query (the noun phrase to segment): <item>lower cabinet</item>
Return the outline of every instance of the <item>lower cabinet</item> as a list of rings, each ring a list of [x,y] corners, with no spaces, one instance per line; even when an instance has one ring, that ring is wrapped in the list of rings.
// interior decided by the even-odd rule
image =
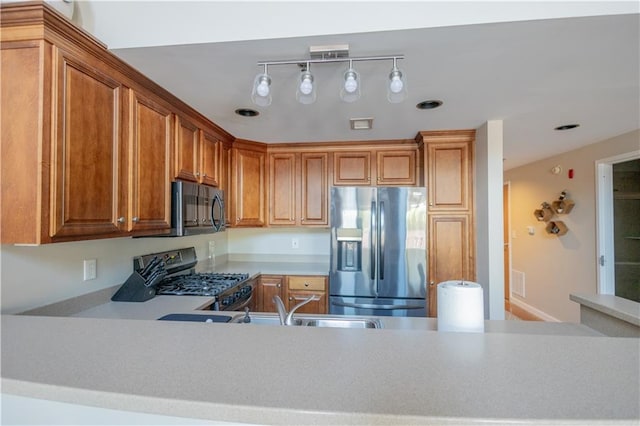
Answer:
[[[258,299],[256,305],[258,311],[265,312],[277,312],[276,306],[273,301],[273,297],[277,295],[284,301],[284,282],[285,278],[284,276],[268,275],[261,275],[259,279],[258,293],[257,291]]]
[[[300,307],[296,312],[303,313],[322,314],[326,314],[328,310],[327,283],[327,276],[287,276],[287,298],[286,305],[288,310],[290,310],[299,303],[313,296],[314,300]]]
[[[297,304],[310,297],[313,296],[314,300],[299,308],[296,312],[302,313],[321,314],[328,313],[327,276],[293,276],[271,275],[260,275],[258,289],[256,293],[257,297],[254,304],[254,310],[264,312],[277,312],[276,306],[273,302],[273,297],[277,295],[282,299],[288,311]]]

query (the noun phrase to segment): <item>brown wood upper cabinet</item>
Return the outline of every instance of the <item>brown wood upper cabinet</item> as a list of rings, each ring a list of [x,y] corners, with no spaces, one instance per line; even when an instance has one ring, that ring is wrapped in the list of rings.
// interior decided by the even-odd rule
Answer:
[[[84,60],[81,54],[54,48],[53,80],[55,89],[54,108],[52,108],[53,141],[51,155],[51,206],[50,237],[73,237],[123,233],[118,218],[121,210],[119,193],[121,180],[126,178],[119,163],[123,146],[122,117],[123,87],[116,79],[97,70]]]
[[[0,80],[1,100],[1,155],[3,160],[1,174],[1,243],[35,244],[162,233],[170,228],[170,186],[174,173],[182,178],[216,186],[219,162],[216,156],[218,141],[206,132],[217,135],[228,143],[234,138],[207,120],[181,101],[109,52],[106,46],[59,15],[46,2],[0,3],[2,19],[0,38],[2,76]]]
[[[289,226],[328,226],[328,162],[329,154],[325,152],[278,152],[280,153],[269,153],[269,225],[276,226],[280,225]]]
[[[200,129],[194,124],[183,117],[177,116],[176,120],[175,153],[175,167],[174,178],[214,186],[219,186],[219,153],[221,142],[214,136],[207,132]]]
[[[232,187],[231,194],[233,200],[231,208],[231,226],[239,226],[260,227],[266,224],[265,216],[266,178],[265,168],[266,154],[263,150],[246,148],[233,148],[231,161],[233,173],[231,180]]]
[[[471,207],[471,194],[473,182],[470,178],[471,174],[471,148],[468,141],[456,142],[457,141],[429,142],[425,143],[428,192],[429,211],[469,211]]]
[[[338,151],[333,154],[334,162],[333,185],[340,186],[413,186],[418,184],[417,171],[417,151],[414,147],[404,149],[392,149],[378,150],[374,148],[369,150],[347,151]]]
[[[131,212],[124,211],[119,217],[125,220],[126,231],[140,234],[155,231],[161,232],[170,228],[171,222],[171,178],[170,174],[173,114],[167,107],[162,105],[150,95],[145,95],[130,89],[125,108],[127,114],[124,127],[132,130],[127,138],[129,149],[122,153],[123,162],[126,166],[128,186],[122,188],[123,206],[131,206]]]

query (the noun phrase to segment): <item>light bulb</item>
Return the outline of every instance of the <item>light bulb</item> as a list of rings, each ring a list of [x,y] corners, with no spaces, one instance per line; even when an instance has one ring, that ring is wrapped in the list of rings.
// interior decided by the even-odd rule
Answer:
[[[403,89],[404,84],[403,83],[399,75],[396,74],[392,76],[391,82],[389,87],[390,87],[391,92],[396,93],[400,93]]]
[[[346,92],[351,93],[355,92],[357,90],[358,84],[353,74],[348,74],[344,84],[344,88]]]
[[[312,92],[313,88],[311,80],[308,76],[305,76],[302,81],[300,85],[300,92],[305,95],[308,95]]]
[[[257,94],[262,97],[268,96],[270,91],[269,85],[266,79],[263,79],[257,87],[256,90]]]

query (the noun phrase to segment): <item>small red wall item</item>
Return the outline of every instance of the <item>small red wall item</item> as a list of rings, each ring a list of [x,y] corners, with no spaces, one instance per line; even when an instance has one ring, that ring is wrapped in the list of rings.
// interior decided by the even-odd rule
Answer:
[[[574,171],[573,169],[569,169],[568,172],[568,177],[569,179],[573,179],[574,175]]]

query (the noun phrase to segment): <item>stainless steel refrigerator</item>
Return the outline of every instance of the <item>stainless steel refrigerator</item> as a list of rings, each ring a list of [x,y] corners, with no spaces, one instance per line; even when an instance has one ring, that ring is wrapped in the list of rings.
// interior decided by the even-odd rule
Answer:
[[[426,290],[427,268],[426,248],[427,240],[426,209],[426,189],[418,187],[332,187],[330,219],[331,227],[331,243],[329,287],[330,291],[329,310],[330,314],[392,316],[416,316],[423,317],[427,315]]]

